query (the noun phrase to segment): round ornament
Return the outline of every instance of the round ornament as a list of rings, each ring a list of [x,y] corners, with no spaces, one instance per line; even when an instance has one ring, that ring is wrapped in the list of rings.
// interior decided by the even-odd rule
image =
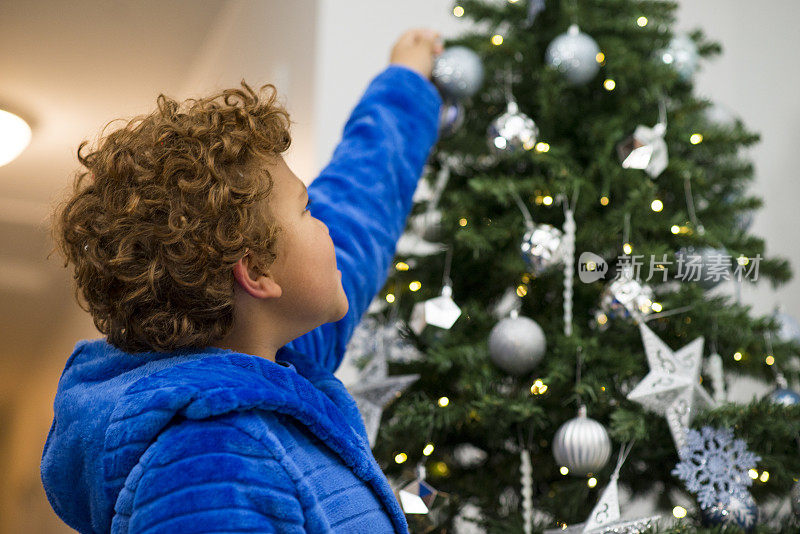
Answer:
[[[484,71],[482,63],[478,55],[468,48],[461,46],[456,46],[445,49],[435,60],[432,72],[432,80],[440,89],[445,97],[451,100],[456,100],[470,97],[477,92],[483,83]]]
[[[496,154],[508,154],[531,150],[535,146],[538,135],[538,127],[532,119],[520,111],[516,102],[512,100],[508,102],[507,111],[492,121],[487,130],[487,138],[490,149]]]
[[[693,75],[697,67],[698,59],[698,52],[697,47],[693,40],[685,34],[681,34],[673,37],[668,46],[664,49],[658,52],[658,56],[663,63],[671,66],[680,76],[684,81],[688,81]]]
[[[723,525],[735,525],[741,528],[746,532],[752,532],[757,522],[759,513],[757,505],[752,497],[749,493],[745,493],[746,498],[742,498],[732,495],[730,497],[730,501],[726,506],[719,503],[713,505],[706,509],[701,509],[701,515],[703,523],[710,526]]]
[[[605,466],[611,456],[611,442],[606,430],[602,424],[593,419],[587,417],[586,407],[582,405],[579,409],[578,416],[564,423],[558,430],[553,440],[553,452],[556,463],[560,466],[567,466],[570,475],[582,476],[592,473],[596,473]]]
[[[524,233],[520,247],[521,254],[530,272],[539,276],[551,268],[560,264],[562,260],[562,251],[563,233],[560,229],[548,224],[535,224]]]
[[[633,277],[632,269],[624,265],[619,275],[605,287],[600,297],[600,308],[605,319],[629,319],[649,315],[652,311],[654,292],[650,286]]]
[[[442,137],[450,136],[461,127],[464,121],[465,110],[460,101],[445,100],[441,107],[439,119],[439,130]]]
[[[800,404],[800,394],[788,388],[778,388],[768,396],[773,403],[785,406],[792,406]]]
[[[732,264],[731,256],[723,249],[710,247],[683,247],[676,254],[676,277],[684,282],[694,282],[706,290],[712,289],[724,281],[732,278],[731,268]]]
[[[600,65],[598,61],[599,47],[594,39],[579,30],[578,24],[572,24],[566,32],[556,37],[547,47],[545,57],[547,63],[558,70],[570,85],[581,85],[592,79],[599,72]]]
[[[513,310],[511,316],[500,321],[492,328],[488,342],[490,357],[494,364],[508,374],[519,376],[527,373],[534,369],[544,356],[546,345],[546,341],[544,333],[540,326],[530,318],[518,315]]]

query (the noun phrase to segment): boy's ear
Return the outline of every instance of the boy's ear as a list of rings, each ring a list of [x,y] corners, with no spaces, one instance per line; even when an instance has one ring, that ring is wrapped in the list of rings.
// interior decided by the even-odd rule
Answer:
[[[282,292],[281,288],[276,282],[269,271],[265,274],[260,271],[257,267],[250,265],[250,257],[246,256],[239,259],[233,267],[234,278],[242,289],[255,298],[275,298],[280,297]]]

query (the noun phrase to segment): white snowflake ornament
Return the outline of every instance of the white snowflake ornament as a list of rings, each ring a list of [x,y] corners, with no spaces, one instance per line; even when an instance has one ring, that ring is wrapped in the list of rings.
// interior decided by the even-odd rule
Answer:
[[[688,430],[685,447],[679,450],[680,461],[671,473],[682,479],[689,491],[696,494],[701,508],[706,509],[716,505],[726,506],[730,503],[732,497],[745,502],[750,496],[747,488],[753,484],[748,472],[762,458],[747,450],[744,440],[733,438],[733,430],[728,428],[715,428],[706,425],[699,431],[692,429]]]

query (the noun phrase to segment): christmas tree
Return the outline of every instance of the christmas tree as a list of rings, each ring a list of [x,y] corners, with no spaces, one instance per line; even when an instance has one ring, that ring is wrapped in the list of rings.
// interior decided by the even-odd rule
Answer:
[[[440,139],[426,167],[406,234],[397,249],[396,266],[353,342],[353,350],[382,361],[382,377],[415,375],[371,398],[380,423],[373,451],[393,481],[410,482],[401,498],[412,532],[457,532],[472,509],[477,532],[605,531],[615,524],[623,532],[720,532],[720,524],[756,532],[797,532],[800,425],[796,322],[784,314],[757,317],[734,290],[742,284],[786,282],[792,276],[787,261],[766,255],[764,241],[748,232],[748,219],[762,201],[747,191],[754,168],[740,150],[760,140],[739,120],[694,93],[692,77],[701,64],[723,51],[699,29],[685,35],[674,32],[676,2],[620,0],[459,0],[452,14],[473,21],[476,29],[449,40],[433,72],[444,99]],[[742,373],[776,384],[776,393],[749,404],[731,404],[724,377]],[[621,521],[618,512],[617,486],[634,495],[654,494],[660,520]],[[768,514],[765,503],[784,503]]]

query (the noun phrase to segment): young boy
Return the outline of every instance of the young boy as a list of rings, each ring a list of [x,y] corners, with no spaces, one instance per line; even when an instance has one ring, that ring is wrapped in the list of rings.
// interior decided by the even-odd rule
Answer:
[[[371,534],[408,531],[404,514],[371,451],[356,403],[333,373],[341,363],[348,340],[375,294],[384,284],[424,164],[437,138],[441,99],[430,79],[433,60],[442,50],[437,33],[411,29],[393,45],[389,66],[374,78],[348,120],[331,162],[307,189],[279,156],[290,144],[288,114],[272,98],[263,101],[247,86],[192,103],[186,110],[161,94],[157,110],[104,137],[95,152],[77,157],[88,170],[78,176],[73,193],[54,214],[56,244],[74,266],[76,284],[104,338],[78,341],[60,379],[54,403],[54,419],[42,453],[41,478],[52,508],[69,525],[82,533],[331,532]]]

